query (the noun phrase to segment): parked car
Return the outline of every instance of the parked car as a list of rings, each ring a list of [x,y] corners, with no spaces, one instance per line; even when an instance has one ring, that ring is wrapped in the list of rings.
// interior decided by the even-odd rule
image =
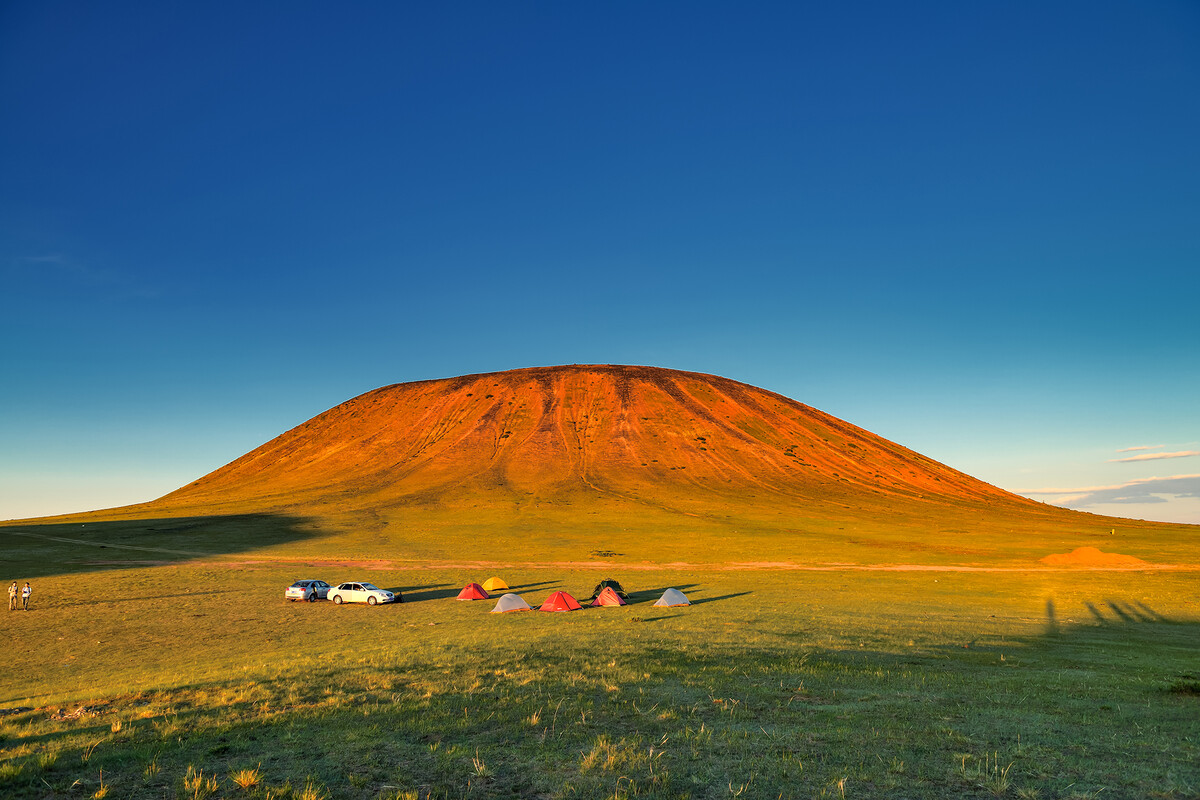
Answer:
[[[293,602],[299,600],[303,601],[314,602],[319,599],[326,599],[332,587],[324,581],[312,579],[298,580],[285,590],[285,598]]]
[[[402,601],[401,597],[366,582],[347,582],[339,585],[329,591],[328,598],[337,604],[356,602],[363,602],[372,605]]]

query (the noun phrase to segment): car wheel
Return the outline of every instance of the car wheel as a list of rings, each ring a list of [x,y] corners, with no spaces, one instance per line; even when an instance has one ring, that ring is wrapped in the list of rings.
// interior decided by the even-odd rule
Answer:
[[[367,600],[368,605],[374,606],[377,602],[376,598],[373,596],[369,596]]]
[[[338,605],[342,604],[343,600],[341,595],[335,595],[333,599],[334,599],[335,604],[339,604]]]
[[[312,592],[309,596],[308,598],[308,602],[314,602],[318,599],[317,596],[316,592]]]

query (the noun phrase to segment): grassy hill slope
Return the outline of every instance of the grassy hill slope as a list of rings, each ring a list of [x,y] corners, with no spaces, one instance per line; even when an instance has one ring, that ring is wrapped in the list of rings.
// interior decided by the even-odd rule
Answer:
[[[63,518],[54,522],[155,521],[139,534],[125,525],[126,545],[205,550],[205,542],[224,541],[217,551],[234,552],[257,546],[274,557],[517,562],[595,561],[704,564],[800,563],[1032,565],[1045,556],[1087,545],[1128,554],[1152,563],[1195,563],[1196,527],[1119,520],[1060,509],[1020,498],[792,399],[724,378],[648,367],[570,366],[518,370],[388,386],[346,401],[160,500],[132,507]]]

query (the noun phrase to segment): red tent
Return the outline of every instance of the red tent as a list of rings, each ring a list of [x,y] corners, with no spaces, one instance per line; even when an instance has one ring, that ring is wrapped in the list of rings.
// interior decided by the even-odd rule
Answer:
[[[550,595],[539,609],[540,611],[555,612],[560,612],[576,610],[580,610],[582,606],[569,594],[561,590]]]
[[[601,592],[590,604],[592,606],[619,606],[627,604],[625,600],[621,598],[611,586],[606,586]]]
[[[457,596],[457,600],[472,600],[489,599],[488,593],[477,583],[468,583]]]

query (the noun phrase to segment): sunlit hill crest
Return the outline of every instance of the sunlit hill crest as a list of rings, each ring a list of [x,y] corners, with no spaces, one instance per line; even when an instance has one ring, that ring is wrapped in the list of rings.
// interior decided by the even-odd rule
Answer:
[[[493,504],[619,499],[687,513],[715,511],[732,503],[810,503],[818,506],[963,504],[1028,508],[1036,505],[815,409],[772,392],[716,376],[650,367],[600,365],[535,368],[392,385],[375,390],[336,406],[156,503],[161,506],[229,505],[260,509],[306,505],[337,508],[475,504],[484,496]]]

